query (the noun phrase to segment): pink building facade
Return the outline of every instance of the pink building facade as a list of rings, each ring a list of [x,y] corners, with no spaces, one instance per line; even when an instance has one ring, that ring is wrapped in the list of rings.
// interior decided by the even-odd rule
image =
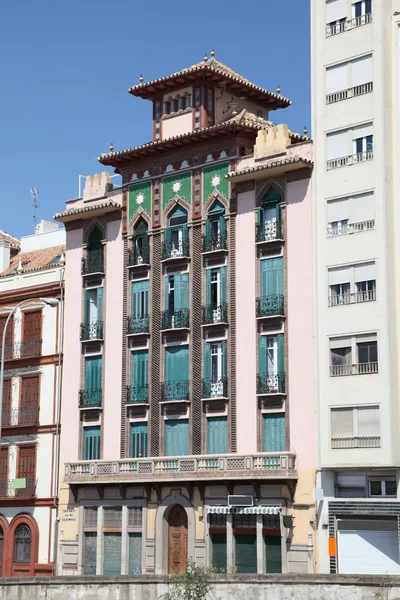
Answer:
[[[155,574],[183,572],[188,560],[242,573],[314,572],[314,563],[315,411],[314,406],[312,206],[311,201],[312,141],[268,120],[270,112],[291,103],[284,97],[254,85],[212,57],[171,76],[130,88],[132,94],[153,102],[153,137],[148,144],[102,155],[99,160],[123,176],[122,188],[113,189],[107,172],[87,179],[83,197],[70,202],[54,219],[65,223],[67,238],[62,460],[58,568],[59,574]]]

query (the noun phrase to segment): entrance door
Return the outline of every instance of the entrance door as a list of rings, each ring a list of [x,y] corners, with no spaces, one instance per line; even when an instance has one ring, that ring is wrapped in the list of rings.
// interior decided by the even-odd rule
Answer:
[[[186,512],[181,505],[175,505],[171,510],[168,517],[168,574],[181,574],[185,572],[187,567],[188,543],[188,524]]]

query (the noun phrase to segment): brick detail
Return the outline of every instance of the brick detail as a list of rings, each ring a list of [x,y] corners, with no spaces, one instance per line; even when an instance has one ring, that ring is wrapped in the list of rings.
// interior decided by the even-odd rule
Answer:
[[[237,452],[236,392],[236,280],[236,271],[235,264],[236,258],[235,254],[236,240],[236,215],[231,213],[229,224],[229,341],[229,368],[228,372],[229,384],[229,417],[230,439],[230,452]]]
[[[151,300],[151,338],[150,342],[151,360],[150,412],[149,419],[150,456],[160,456],[159,442],[160,438],[160,406],[159,402],[160,396],[160,354],[162,347],[160,343],[161,315],[161,237],[160,230],[154,230],[151,246]]]
[[[202,307],[201,303],[202,295],[202,278],[203,274],[202,261],[202,227],[200,222],[193,224],[192,231],[192,244],[191,297],[192,301],[191,320],[191,357],[192,361],[191,370],[191,389],[192,409],[191,413],[192,441],[192,454],[201,454],[202,450],[202,329],[201,325],[202,321]]]
[[[127,376],[127,353],[126,348],[127,308],[128,286],[128,271],[127,266],[128,242],[126,238],[123,240],[124,248],[124,254],[123,291],[123,313],[122,317],[123,321],[122,334],[122,376],[121,380],[122,384],[121,393],[121,430],[120,453],[121,458],[126,458],[129,450],[127,454],[126,433],[127,420],[126,409],[126,396],[125,389],[127,382],[126,378]]]

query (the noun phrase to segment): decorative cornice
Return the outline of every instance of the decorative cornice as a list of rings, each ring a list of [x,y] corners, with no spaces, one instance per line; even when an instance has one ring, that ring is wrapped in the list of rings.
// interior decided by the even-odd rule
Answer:
[[[245,168],[232,171],[225,175],[225,179],[233,179],[242,176],[256,173],[279,167],[292,165],[299,164],[311,167],[313,166],[313,161],[302,157],[296,156],[289,157],[285,157],[280,159],[271,159],[266,163],[250,167],[245,167]]]
[[[82,215],[89,213],[101,212],[104,213],[111,212],[115,210],[121,210],[122,206],[118,203],[111,200],[101,203],[83,207],[72,209],[68,209],[64,211],[57,213],[52,218],[57,221],[66,222],[72,220],[77,216],[80,218],[86,218]],[[91,217],[92,213],[88,216]]]

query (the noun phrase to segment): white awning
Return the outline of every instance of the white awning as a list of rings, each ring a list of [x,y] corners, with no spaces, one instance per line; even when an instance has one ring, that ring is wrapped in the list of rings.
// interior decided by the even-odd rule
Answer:
[[[235,514],[263,514],[276,515],[281,512],[281,506],[267,506],[245,507],[222,506],[208,505],[206,507],[206,512],[209,514],[226,514],[230,513]]]

